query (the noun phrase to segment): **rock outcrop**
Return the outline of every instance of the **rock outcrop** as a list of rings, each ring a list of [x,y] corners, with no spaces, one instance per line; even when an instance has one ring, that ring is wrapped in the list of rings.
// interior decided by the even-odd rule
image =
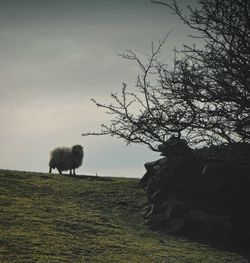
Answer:
[[[230,145],[225,145],[206,147],[199,149],[191,149],[185,140],[177,138],[173,136],[163,144],[159,146],[159,150],[164,158],[145,164],[146,173],[139,182],[139,186],[146,190],[149,205],[145,215],[146,220],[151,227],[162,228],[169,232],[179,232],[198,233],[203,234],[214,239],[225,239],[223,240],[250,242],[250,144],[237,143]]]

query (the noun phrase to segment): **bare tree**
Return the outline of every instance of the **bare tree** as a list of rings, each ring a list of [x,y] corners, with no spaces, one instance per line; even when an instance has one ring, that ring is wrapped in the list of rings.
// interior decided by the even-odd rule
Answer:
[[[175,1],[152,1],[153,3],[163,5],[169,9],[183,21],[183,23],[197,32],[196,38],[202,39],[204,43],[202,48],[184,45],[183,50],[175,51],[175,58],[171,67],[164,64],[160,59],[162,47],[166,40],[161,41],[157,47],[152,44],[151,54],[142,57],[131,50],[127,50],[122,57],[136,62],[140,70],[135,91],[130,93],[124,83],[121,95],[112,94],[113,104],[106,105],[93,100],[97,106],[105,109],[113,117],[109,124],[103,124],[100,133],[84,133],[83,136],[108,134],[123,139],[128,143],[140,143],[148,145],[152,150],[158,150],[157,144],[165,141],[167,136],[176,133],[183,136],[190,144],[197,144],[202,142],[207,144],[224,142],[231,143],[237,141],[250,142],[250,4],[249,0],[210,0],[198,1],[199,5],[195,8],[188,7],[189,15],[185,17]]]

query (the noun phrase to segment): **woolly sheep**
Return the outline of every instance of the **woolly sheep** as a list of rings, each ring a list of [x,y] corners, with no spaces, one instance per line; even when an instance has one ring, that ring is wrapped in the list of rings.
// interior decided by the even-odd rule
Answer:
[[[50,154],[49,167],[49,173],[51,173],[53,169],[57,168],[58,172],[62,175],[62,171],[66,171],[68,170],[70,171],[70,175],[72,175],[72,169],[73,171],[73,175],[77,175],[75,173],[75,169],[81,166],[83,158],[84,153],[83,151],[83,147],[80,145],[74,145],[74,146],[70,148],[66,147],[59,147],[52,150]]]

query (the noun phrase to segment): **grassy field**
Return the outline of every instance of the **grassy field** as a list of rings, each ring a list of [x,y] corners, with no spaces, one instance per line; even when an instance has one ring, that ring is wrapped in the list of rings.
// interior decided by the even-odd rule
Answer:
[[[138,179],[112,178],[77,178],[56,175],[0,170],[0,262],[26,262],[40,262],[44,263],[49,262],[113,262],[150,263],[154,262],[179,263],[212,262],[217,263],[224,262],[241,263],[250,261],[236,253],[220,250],[184,239],[150,230],[144,222],[142,209],[146,203],[145,193],[136,187]]]

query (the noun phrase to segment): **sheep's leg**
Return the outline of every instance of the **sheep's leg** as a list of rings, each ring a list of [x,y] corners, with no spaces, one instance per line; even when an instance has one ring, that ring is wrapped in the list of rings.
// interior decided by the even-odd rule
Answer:
[[[72,169],[70,169],[70,175],[72,175]]]
[[[76,175],[75,170],[74,168],[73,171],[73,175]]]
[[[49,173],[52,173],[52,167],[49,168]]]
[[[61,173],[62,175],[62,172],[58,167],[57,169],[60,175]]]

